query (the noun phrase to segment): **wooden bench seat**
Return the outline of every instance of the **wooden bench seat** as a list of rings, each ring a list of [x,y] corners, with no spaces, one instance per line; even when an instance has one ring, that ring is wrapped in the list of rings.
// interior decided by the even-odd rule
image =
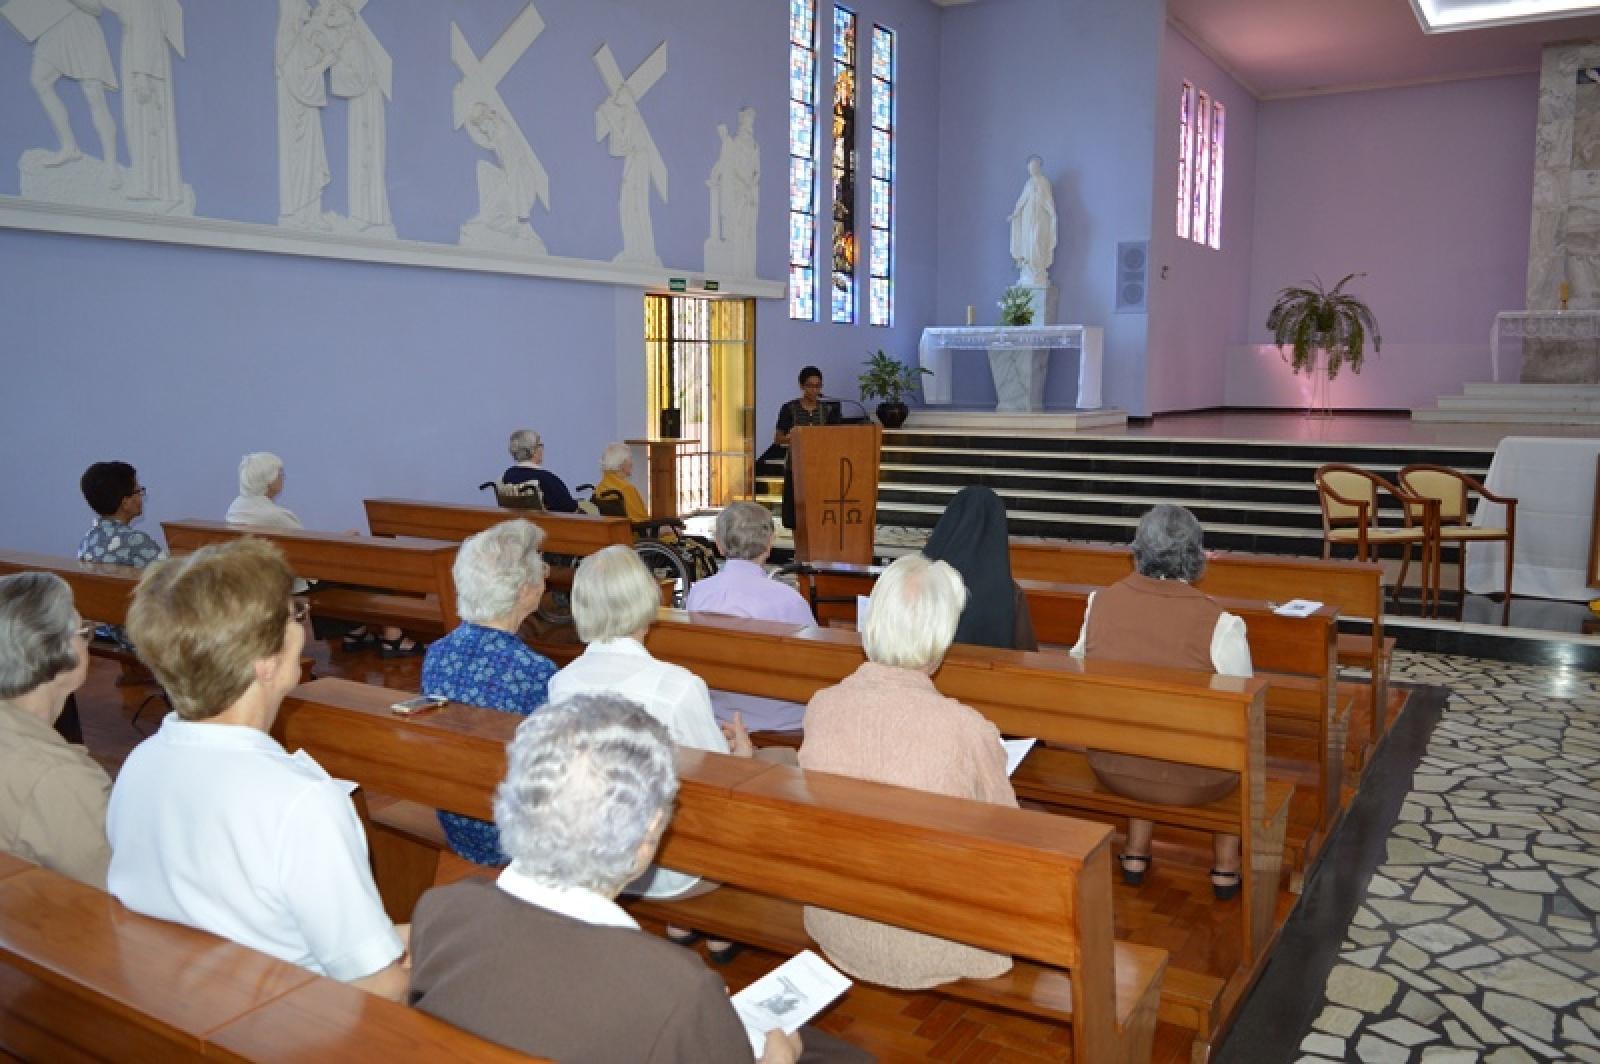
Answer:
[[[201,931],[132,913],[105,892],[0,853],[0,1052],[26,1060],[255,1061],[525,1061],[529,1058],[480,1039],[426,1015]]]
[[[361,586],[359,590],[347,587],[313,590],[309,597],[316,613],[366,624],[391,624],[419,634],[439,636],[458,625],[452,567],[458,544],[439,540],[385,538],[298,530],[264,529],[204,521],[164,521],[162,527],[171,551],[187,553],[208,545],[251,536],[271,541],[282,549],[290,567],[299,577]]]
[[[1057,1019],[1069,1009],[1076,1060],[1149,1060],[1165,951],[1114,943],[1111,931],[1109,831],[1097,825],[698,751],[678,750],[680,786],[676,811],[659,856],[661,863],[729,885],[713,893],[757,923],[762,913],[775,915],[775,928],[759,940],[775,948],[791,938],[799,903],[814,904],[1015,955],[1039,965],[1041,977],[992,982],[986,1003],[1019,1010],[1048,1008]],[[457,705],[414,719],[395,718],[386,707],[405,694],[332,679],[299,687],[284,703],[275,731],[288,748],[306,748],[331,773],[409,802],[483,817],[504,767],[504,746],[519,721],[508,715]],[[374,831],[374,852],[412,841]],[[762,908],[774,898],[786,903],[786,914]],[[1057,980],[1053,994],[1035,987]]]

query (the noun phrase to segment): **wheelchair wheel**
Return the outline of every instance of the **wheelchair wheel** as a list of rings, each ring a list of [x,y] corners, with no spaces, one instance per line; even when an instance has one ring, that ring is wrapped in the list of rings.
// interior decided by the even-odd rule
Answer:
[[[672,580],[673,586],[671,606],[675,608],[683,608],[688,588],[694,579],[692,571],[677,551],[666,545],[652,540],[635,542],[634,549],[646,566],[658,580]]]

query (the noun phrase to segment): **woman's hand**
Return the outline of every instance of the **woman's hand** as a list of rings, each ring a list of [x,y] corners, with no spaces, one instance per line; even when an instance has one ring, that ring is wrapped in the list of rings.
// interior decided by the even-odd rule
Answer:
[[[721,730],[730,747],[730,752],[733,756],[742,757],[752,757],[754,753],[754,747],[744,724],[741,713],[736,712],[732,724],[721,724]]]
[[[767,1031],[765,1046],[757,1064],[795,1064],[804,1051],[799,1033],[787,1034],[778,1027]]]

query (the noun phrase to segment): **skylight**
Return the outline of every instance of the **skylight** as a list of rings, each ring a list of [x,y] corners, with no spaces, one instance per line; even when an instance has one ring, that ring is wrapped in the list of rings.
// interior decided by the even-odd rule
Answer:
[[[1483,28],[1509,24],[1600,14],[1600,5],[1582,0],[1410,0],[1424,32],[1438,33]]]

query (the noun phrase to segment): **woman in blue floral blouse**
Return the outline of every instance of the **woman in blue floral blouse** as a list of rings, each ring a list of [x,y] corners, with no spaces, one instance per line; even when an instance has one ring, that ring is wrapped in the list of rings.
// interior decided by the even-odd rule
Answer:
[[[547,683],[557,670],[552,662],[530,649],[516,634],[523,622],[537,606],[544,592],[546,565],[540,554],[544,531],[527,520],[513,518],[464,541],[453,566],[458,611],[464,623],[427,649],[422,675],[422,691],[459,702],[526,716],[547,703]],[[493,823],[442,811],[438,816],[454,851],[465,858],[484,865],[505,864]]]

